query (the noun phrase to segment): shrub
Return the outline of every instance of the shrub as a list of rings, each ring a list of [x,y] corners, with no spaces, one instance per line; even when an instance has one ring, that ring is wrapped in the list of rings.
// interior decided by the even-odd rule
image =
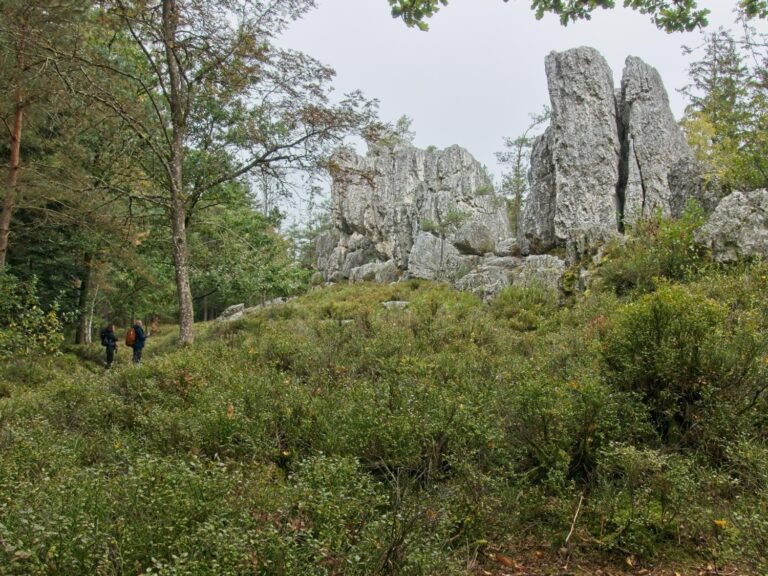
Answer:
[[[603,337],[602,354],[606,379],[621,390],[635,394],[645,405],[662,442],[677,446],[699,443],[708,438],[714,441],[732,436],[751,407],[744,398],[758,400],[766,387],[762,382],[765,372],[762,359],[766,346],[765,338],[750,320],[750,314],[735,315],[724,305],[679,285],[662,285],[656,292],[620,307],[614,315],[612,324]]]
[[[23,355],[40,354],[51,354],[57,352],[63,340],[63,328],[56,305],[47,310],[41,307],[37,291],[36,281],[21,282],[8,273],[0,271],[0,358]]]
[[[594,500],[593,508],[598,521],[598,538],[603,546],[648,555],[662,542],[677,540],[679,523],[691,509],[697,495],[698,485],[696,479],[698,475],[691,461],[676,455],[664,454],[656,450],[621,444],[613,444],[602,449],[598,461],[598,487],[593,496]]]
[[[649,292],[655,289],[659,279],[676,280],[684,280],[692,277],[703,268],[706,262],[704,251],[694,242],[694,233],[704,222],[704,212],[692,204],[680,219],[675,220],[663,218],[658,214],[651,218],[640,220],[633,229],[628,232],[623,243],[615,242],[609,246],[599,267],[599,277],[606,286],[619,294],[625,294],[631,291]]]
[[[512,329],[524,331],[537,329],[541,323],[553,314],[557,307],[557,291],[553,289],[542,286],[523,287],[517,286],[511,286],[504,289],[491,303],[491,312],[495,318],[506,320]]]

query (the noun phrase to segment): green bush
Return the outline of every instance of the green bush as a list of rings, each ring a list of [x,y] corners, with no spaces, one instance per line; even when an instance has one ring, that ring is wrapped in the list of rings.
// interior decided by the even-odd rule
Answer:
[[[613,316],[611,326],[604,336],[602,353],[606,378],[619,389],[636,395],[648,409],[650,418],[663,443],[678,446],[699,444],[708,438],[714,442],[733,436],[740,424],[764,390],[765,365],[762,359],[766,349],[766,339],[755,324],[749,310],[738,314],[721,303],[705,297],[680,285],[662,285],[655,293],[644,296],[619,308]]]
[[[687,459],[648,448],[637,448],[630,445],[614,444],[605,447],[599,455],[597,471],[599,480],[592,507],[596,522],[597,537],[602,546],[633,553],[651,554],[664,542],[677,542],[682,522],[696,523],[692,515],[699,488],[694,464]]]
[[[63,340],[63,326],[55,305],[47,311],[41,307],[37,292],[36,281],[20,282],[12,275],[0,271],[0,359],[10,357],[27,356],[35,354],[51,354],[57,352]]]
[[[552,316],[557,307],[558,294],[556,290],[542,286],[523,287],[517,286],[511,286],[506,288],[495,298],[491,302],[491,312],[495,318],[506,321],[513,329],[522,331],[535,330],[548,318]]]
[[[694,242],[694,232],[702,226],[705,220],[703,211],[692,204],[686,211],[682,217],[676,220],[663,218],[658,214],[652,218],[640,220],[623,238],[622,242],[616,241],[607,248],[598,270],[598,278],[606,286],[620,295],[635,291],[643,293],[653,291],[660,279],[680,281],[691,278],[705,266],[706,260],[704,250]]]

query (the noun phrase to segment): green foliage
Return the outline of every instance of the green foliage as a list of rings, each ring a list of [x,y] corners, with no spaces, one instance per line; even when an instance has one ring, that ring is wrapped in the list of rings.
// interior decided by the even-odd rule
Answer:
[[[675,220],[662,218],[658,215],[652,218],[642,220],[620,241],[616,241],[608,246],[599,266],[598,276],[605,285],[620,295],[633,291],[642,292],[652,291],[660,280],[683,280],[692,277],[706,265],[706,259],[702,249],[694,240],[694,233],[704,222],[704,213],[697,207],[691,204],[680,219]]]
[[[690,101],[682,123],[688,140],[698,157],[709,170],[709,176],[727,189],[749,190],[767,186],[765,160],[768,143],[762,134],[768,114],[764,77],[766,59],[764,38],[759,35],[744,22],[742,38],[735,39],[730,32],[722,30],[706,35],[701,59],[691,64],[689,68],[691,83],[684,91]]]
[[[492,313],[496,318],[506,320],[513,329],[520,330],[536,330],[540,324],[552,315],[557,306],[558,295],[556,290],[542,286],[523,287],[511,286],[504,289],[490,304]]]
[[[699,9],[695,0],[624,0],[623,5],[644,14],[649,14],[656,25],[667,32],[678,31],[690,31],[707,24],[708,9]],[[547,13],[557,14],[562,25],[582,19],[590,19],[592,12],[598,8],[606,9],[615,8],[615,0],[593,0],[589,2],[578,0],[533,0],[530,5],[539,20]],[[401,18],[408,26],[416,26],[422,30],[428,29],[425,19],[432,17],[441,7],[448,5],[448,0],[388,0],[392,10],[392,17]],[[760,0],[743,0],[743,5],[748,7],[747,13],[763,16],[766,12],[764,3]]]
[[[42,307],[39,300],[36,279],[26,282],[20,282],[13,276],[5,272],[0,272],[0,358],[5,358],[32,355],[43,355],[56,353],[63,340],[62,323],[55,304],[47,309]]]
[[[663,443],[677,447],[706,445],[712,451],[742,428],[742,421],[752,407],[744,400],[761,396],[765,387],[762,382],[765,372],[762,359],[768,343],[756,328],[755,311],[732,309],[700,292],[666,284],[656,291],[618,309],[613,318],[613,323],[603,338],[602,354],[606,364],[606,376],[618,389],[635,394],[648,409],[650,419]]]
[[[171,574],[464,574],[473,562],[486,562],[483,550],[513,546],[560,547],[574,523],[569,554],[646,559],[712,556],[758,572],[766,531],[762,513],[766,505],[766,331],[765,266],[755,264],[727,271],[706,269],[678,284],[667,281],[635,300],[599,290],[560,306],[555,293],[539,288],[510,288],[490,305],[442,285],[419,280],[393,285],[358,284],[329,287],[229,324],[201,325],[195,346],[179,349],[170,335],[149,340],[145,362],[137,368],[120,362],[108,374],[66,353],[48,364],[33,358],[14,368],[0,396],[0,574],[146,573]],[[393,299],[409,301],[409,307],[391,311],[380,304]]]

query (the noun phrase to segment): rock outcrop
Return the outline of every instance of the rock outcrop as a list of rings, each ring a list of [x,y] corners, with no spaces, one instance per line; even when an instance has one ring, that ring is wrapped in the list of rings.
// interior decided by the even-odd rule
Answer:
[[[365,158],[344,149],[333,157],[332,211],[335,232],[322,236],[317,243],[318,267],[327,281],[352,280],[395,280],[401,276],[449,280],[468,272],[484,254],[493,252],[498,242],[511,236],[505,202],[494,194],[491,180],[483,167],[463,148],[453,146],[441,151],[425,151],[406,144],[400,144],[392,148],[373,146]]]
[[[710,250],[715,260],[725,263],[731,263],[740,259],[757,257],[768,260],[768,190],[763,189],[749,192],[734,192],[722,199],[706,223],[697,233],[696,238],[698,242]]]
[[[537,189],[528,196],[533,199],[524,211],[523,252],[531,252],[529,243],[535,246],[534,252],[542,252],[573,241],[596,242],[607,238],[617,232],[617,207],[616,188],[618,177],[620,142],[612,73],[603,57],[593,48],[581,48],[560,53],[553,52],[546,57],[546,69],[551,105],[551,123],[537,144],[532,163],[532,186]],[[536,230],[544,232],[537,238]]]
[[[626,61],[622,80],[619,107],[622,136],[621,179],[618,186],[619,201],[621,205],[622,219],[625,224],[634,224],[638,219],[650,217],[658,210],[664,216],[673,216],[673,191],[670,185],[670,173],[673,167],[681,162],[687,165],[690,170],[695,168],[693,154],[672,114],[667,94],[657,70],[635,57],[629,56]]]
[[[566,268],[597,245],[623,232],[625,226],[659,212],[666,216],[680,216],[688,200],[695,197],[706,210],[713,210],[720,192],[706,180],[670,110],[667,94],[657,71],[636,57],[628,57],[619,90],[615,88],[611,70],[597,50],[584,47],[547,55],[546,68],[551,105],[551,123],[533,145],[529,175],[530,190],[515,234],[510,231],[504,201],[496,197],[485,169],[465,150],[456,145],[441,151],[424,151],[402,143],[389,148],[373,145],[365,158],[345,149],[333,158],[332,212],[335,231],[317,240],[318,268],[326,281],[390,281],[411,277],[451,281],[458,288],[491,297],[510,284],[540,284],[557,287]],[[740,241],[745,252],[753,249]],[[567,254],[564,260],[551,254]]]
[[[571,257],[577,256],[590,246],[619,233],[625,224],[631,224],[660,210],[664,216],[680,211],[691,191],[688,183],[697,166],[670,109],[667,95],[658,72],[638,58],[630,56],[626,62],[620,90],[615,92],[611,71],[603,57],[592,48],[583,47],[548,55],[546,65],[552,113],[550,125],[534,144],[529,175],[530,191],[521,219],[519,234],[522,254],[540,254],[557,247],[566,248]]]

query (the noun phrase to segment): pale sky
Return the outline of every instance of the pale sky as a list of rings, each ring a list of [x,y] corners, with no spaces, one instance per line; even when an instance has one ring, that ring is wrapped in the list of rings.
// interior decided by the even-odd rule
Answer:
[[[417,147],[462,145],[497,175],[500,171],[493,153],[502,149],[502,137],[519,135],[528,124],[530,114],[549,104],[543,58],[551,51],[586,45],[600,50],[613,70],[615,84],[619,84],[625,57],[636,55],[659,70],[666,86],[675,116],[680,118],[686,102],[677,91],[687,83],[687,68],[692,58],[682,55],[681,45],[695,46],[701,43],[700,33],[667,34],[656,29],[648,17],[623,8],[596,12],[592,20],[561,26],[554,15],[537,21],[526,0],[454,0],[429,21],[429,32],[408,28],[399,20],[391,19],[387,0],[317,0],[318,8],[290,28],[280,43],[309,54],[337,70],[336,89],[340,94],[359,88],[367,97],[380,99],[380,117],[391,122],[403,115],[411,117]],[[712,10],[709,29],[737,27],[732,12],[737,0],[700,0],[699,4]]]

